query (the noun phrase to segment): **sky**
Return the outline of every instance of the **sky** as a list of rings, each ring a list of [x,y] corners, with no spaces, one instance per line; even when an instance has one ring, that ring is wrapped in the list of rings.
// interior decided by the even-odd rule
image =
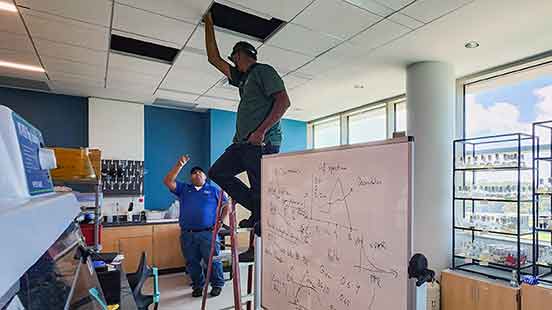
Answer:
[[[470,93],[468,88],[466,96],[466,137],[472,137],[492,135],[504,133],[524,132],[531,133],[533,121],[541,121],[552,120],[552,72],[533,79],[521,81],[517,83],[494,88],[490,88],[476,93]]]

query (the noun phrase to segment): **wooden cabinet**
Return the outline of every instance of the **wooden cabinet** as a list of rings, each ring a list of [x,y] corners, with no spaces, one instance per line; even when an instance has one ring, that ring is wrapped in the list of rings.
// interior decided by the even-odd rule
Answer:
[[[143,251],[146,252],[148,265],[153,265],[161,269],[180,268],[185,266],[185,262],[180,249],[180,229],[178,224],[164,224],[142,225],[115,227],[104,227],[102,238],[102,252],[118,252],[126,255],[123,264],[125,271],[131,273],[136,271]]]
[[[521,290],[521,298],[522,302],[521,310],[550,310],[552,303],[552,289],[539,286],[532,286],[523,284]]]
[[[124,255],[125,259],[123,262],[124,271],[125,270],[130,273],[136,272],[139,264],[142,253],[146,251],[147,258],[147,262],[151,265],[153,255],[152,244],[152,240],[151,236],[134,237],[128,238],[123,238],[119,240],[119,249],[120,253]]]
[[[161,269],[179,268],[180,267],[185,266],[185,260],[183,257],[180,244],[180,228],[178,224],[167,224],[163,225],[153,225],[153,251],[155,254],[153,259],[154,265]]]
[[[448,271],[442,272],[441,288],[442,310],[462,310],[466,309],[481,310],[519,310],[519,289],[509,287],[506,283],[497,282],[465,274]]]
[[[472,280],[451,272],[443,272],[441,282],[441,299],[442,309],[447,310],[454,310],[475,309],[475,282]]]

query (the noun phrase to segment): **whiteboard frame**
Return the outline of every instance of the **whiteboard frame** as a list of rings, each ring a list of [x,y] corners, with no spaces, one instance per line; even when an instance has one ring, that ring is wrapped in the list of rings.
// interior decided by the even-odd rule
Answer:
[[[340,150],[346,150],[360,148],[393,144],[397,144],[408,143],[408,186],[408,209],[407,248],[407,257],[411,258],[413,254],[413,208],[412,204],[413,200],[413,193],[412,189],[413,179],[413,171],[414,137],[410,136],[396,138],[352,145],[351,144],[338,146],[292,152],[263,155],[261,161],[261,172],[267,162],[263,159],[286,157],[297,155],[319,153]],[[407,310],[415,310],[416,300],[416,287],[414,281],[410,280],[407,274]],[[259,264],[261,265],[259,279],[259,287],[255,287],[255,290],[260,290],[260,294],[254,294],[260,296],[260,309],[273,310],[263,305],[262,275],[264,274],[264,264],[262,264],[262,253]],[[261,176],[261,189],[263,188],[263,179]],[[261,218],[263,208],[261,204]],[[261,246],[264,247],[264,241]],[[263,252],[263,249],[257,252]],[[408,267],[408,262],[404,262],[406,263]],[[261,190],[261,196],[263,191]]]

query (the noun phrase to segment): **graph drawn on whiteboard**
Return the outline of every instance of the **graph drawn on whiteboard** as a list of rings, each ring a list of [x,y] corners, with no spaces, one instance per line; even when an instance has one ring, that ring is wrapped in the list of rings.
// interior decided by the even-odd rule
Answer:
[[[406,271],[410,251],[409,240],[409,191],[410,147],[409,143],[371,146],[263,158],[262,185],[263,268],[262,275],[262,304],[265,309],[291,310],[392,309],[407,309],[409,295]]]

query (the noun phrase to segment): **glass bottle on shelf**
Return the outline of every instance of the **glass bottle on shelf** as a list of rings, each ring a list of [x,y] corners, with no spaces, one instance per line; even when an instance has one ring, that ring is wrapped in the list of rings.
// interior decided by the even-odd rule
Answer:
[[[464,158],[462,156],[458,156],[457,161],[456,168],[461,169],[465,168]]]
[[[492,154],[488,154],[487,157],[487,165],[488,167],[492,167],[495,166],[494,163],[493,156]]]

